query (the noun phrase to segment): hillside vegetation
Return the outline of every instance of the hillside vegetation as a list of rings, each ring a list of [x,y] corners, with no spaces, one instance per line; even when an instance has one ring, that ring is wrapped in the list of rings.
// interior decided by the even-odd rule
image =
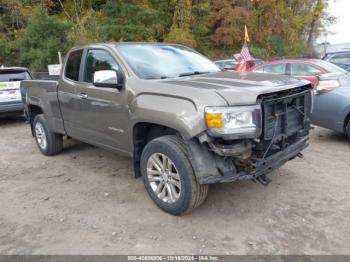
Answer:
[[[193,47],[212,58],[227,57],[240,50],[242,44],[245,24],[247,25],[251,41],[250,48],[253,55],[263,58],[274,56],[311,54],[314,41],[325,29],[328,23],[335,23],[335,18],[326,13],[327,1],[323,0],[0,0],[0,65],[22,65],[36,71],[46,70],[48,63],[57,63],[57,51],[64,53],[72,46],[85,43],[113,41],[164,41],[184,44]]]

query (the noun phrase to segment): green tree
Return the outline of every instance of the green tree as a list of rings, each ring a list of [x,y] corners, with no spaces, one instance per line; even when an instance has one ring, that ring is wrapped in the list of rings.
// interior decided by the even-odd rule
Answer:
[[[197,46],[193,35],[191,31],[192,23],[192,4],[191,0],[179,0],[177,1],[173,0],[174,9],[173,20],[171,28],[169,34],[165,38],[166,42],[178,43],[193,47]]]
[[[158,32],[162,31],[163,27],[159,17],[159,12],[151,7],[149,1],[142,1],[142,4],[137,5],[135,1],[126,2],[122,1],[115,2],[109,1],[101,11],[101,16],[100,25],[98,29],[100,32],[100,39],[104,41],[155,41],[160,38]]]
[[[193,19],[192,28],[192,33],[197,44],[196,48],[201,52],[211,55],[211,48],[213,44],[211,37],[211,33],[210,22],[212,18],[211,8],[210,4],[212,0],[192,0],[192,15]]]
[[[60,21],[55,18],[48,15],[46,11],[40,7],[38,7],[33,10],[33,16],[28,20],[28,25],[22,32],[16,41],[17,46],[19,53],[19,57],[18,61],[20,65],[24,65],[35,71],[47,71],[47,64],[58,63],[57,53],[58,51],[65,52],[68,48],[66,40],[66,34],[69,27],[69,24]]]
[[[56,54],[58,50],[63,51],[70,46],[94,42],[113,41],[163,41],[179,43],[194,47],[213,58],[228,56],[240,51],[243,43],[244,25],[247,24],[251,42],[249,46],[253,55],[260,57],[311,54],[313,45],[318,36],[326,31],[328,25],[335,22],[335,18],[327,14],[326,10],[329,0],[184,0],[31,0],[0,0],[0,63],[8,65],[20,65],[32,67],[36,70],[45,70],[48,62],[56,62]]]

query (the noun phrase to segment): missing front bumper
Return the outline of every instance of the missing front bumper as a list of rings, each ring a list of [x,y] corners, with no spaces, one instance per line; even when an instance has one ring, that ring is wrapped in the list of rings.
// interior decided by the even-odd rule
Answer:
[[[191,161],[196,174],[197,181],[201,184],[207,184],[231,182],[243,180],[255,180],[260,176],[266,175],[278,168],[288,161],[296,157],[302,150],[308,146],[308,135],[299,139],[294,143],[282,150],[270,156],[263,159],[252,159],[251,167],[250,171],[237,171],[237,167],[234,165],[231,157],[221,157],[204,149],[204,145],[193,143],[188,145],[191,153]]]

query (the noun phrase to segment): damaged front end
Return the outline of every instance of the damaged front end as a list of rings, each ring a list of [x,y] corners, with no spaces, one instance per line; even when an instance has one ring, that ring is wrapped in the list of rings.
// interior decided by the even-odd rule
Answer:
[[[269,180],[266,175],[282,165],[286,162],[298,156],[302,150],[308,146],[312,98],[309,85],[286,91],[259,96],[258,101],[261,106],[261,126],[258,126],[259,132],[255,138],[245,138],[243,133],[239,137],[229,136],[213,136],[211,132],[201,134],[198,138],[187,142],[188,147],[190,154],[190,158],[194,168],[198,182],[202,184],[229,182],[251,179],[261,182],[263,184],[268,184]]]

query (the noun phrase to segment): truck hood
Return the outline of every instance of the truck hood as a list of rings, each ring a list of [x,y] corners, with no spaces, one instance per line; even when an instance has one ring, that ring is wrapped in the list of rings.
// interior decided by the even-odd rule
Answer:
[[[281,91],[309,84],[309,82],[304,80],[295,79],[287,76],[261,73],[253,73],[249,72],[245,73],[229,72],[221,72],[217,73],[194,76],[163,81],[173,85],[189,87],[201,89],[212,90],[224,99],[228,105],[242,105],[255,104],[259,95]]]

